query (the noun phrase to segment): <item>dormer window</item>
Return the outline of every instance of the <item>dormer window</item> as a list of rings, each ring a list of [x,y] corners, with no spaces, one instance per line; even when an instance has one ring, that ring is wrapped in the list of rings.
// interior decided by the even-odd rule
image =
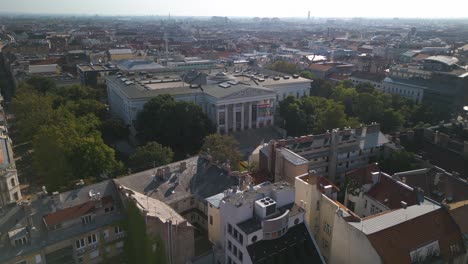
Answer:
[[[19,246],[26,245],[27,243],[27,238],[24,236],[16,239],[15,238],[14,244],[15,242],[15,246]]]

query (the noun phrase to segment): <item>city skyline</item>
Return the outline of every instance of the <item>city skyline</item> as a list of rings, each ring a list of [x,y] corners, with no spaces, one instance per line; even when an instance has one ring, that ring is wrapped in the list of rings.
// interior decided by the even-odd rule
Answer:
[[[399,17],[404,18],[468,18],[465,11],[468,7],[468,2],[454,0],[448,1],[443,5],[431,5],[426,1],[410,1],[396,0],[384,8],[374,1],[366,0],[356,0],[351,6],[348,1],[339,0],[331,6],[328,2],[314,2],[303,0],[288,1],[287,4],[277,3],[273,4],[269,1],[262,0],[253,2],[245,0],[238,0],[228,4],[228,9],[218,1],[212,0],[193,1],[187,0],[176,0],[166,3],[143,0],[130,1],[126,0],[104,0],[100,1],[84,0],[75,3],[56,0],[41,0],[33,2],[29,0],[19,0],[10,2],[2,3],[2,13],[34,14],[87,15],[129,15],[140,16],[145,15],[166,16],[170,14],[174,16],[217,16],[240,17],[271,17],[306,18],[309,9],[312,17],[354,17],[387,18]]]

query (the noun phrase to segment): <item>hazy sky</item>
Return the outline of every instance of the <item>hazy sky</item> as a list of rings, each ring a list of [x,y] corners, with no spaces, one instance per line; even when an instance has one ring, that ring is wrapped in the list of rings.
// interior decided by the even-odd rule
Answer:
[[[458,17],[468,17],[468,0],[447,0],[443,1],[427,0],[309,0],[200,0],[65,0],[0,0],[0,12],[40,13],[57,14],[89,14],[112,15],[166,15],[203,16],[248,16],[271,17],[307,17],[307,11],[311,10],[311,16],[320,17],[445,17],[449,18]]]

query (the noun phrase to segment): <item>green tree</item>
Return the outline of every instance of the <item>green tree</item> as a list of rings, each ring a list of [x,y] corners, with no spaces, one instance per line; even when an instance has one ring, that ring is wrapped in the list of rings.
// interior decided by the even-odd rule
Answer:
[[[380,168],[385,172],[391,174],[406,171],[418,169],[418,165],[414,157],[414,154],[405,150],[398,150],[393,152],[386,158],[381,158],[379,162]]]
[[[314,133],[322,133],[326,131],[326,130],[330,130],[336,128],[342,128],[347,125],[346,115],[344,112],[344,106],[340,103],[336,102],[332,100],[328,100],[324,102],[322,107],[317,108],[317,111],[315,120]]]
[[[383,111],[383,103],[379,100],[377,96],[366,92],[367,93],[360,93],[355,99],[353,103],[353,111],[360,120],[365,123],[370,123],[375,121],[379,121],[381,119],[381,115]]]
[[[302,77],[305,78],[312,80],[318,79],[317,78],[312,72],[308,71],[302,71],[298,74]]]
[[[27,84],[31,86],[31,88],[44,95],[48,92],[52,90],[56,89],[56,84],[53,79],[50,78],[40,77],[35,76],[30,78],[26,81]]]
[[[136,172],[146,170],[154,167],[158,167],[172,162],[174,155],[173,151],[169,147],[165,147],[160,144],[156,142],[149,142],[145,145],[137,148],[135,153],[131,156],[129,162],[132,170]]]
[[[299,68],[296,64],[287,62],[285,61],[277,61],[270,66],[266,68],[268,68],[272,70],[288,74],[296,74],[299,69]]]
[[[163,241],[159,238],[150,238],[147,233],[145,220],[139,209],[134,203],[129,201],[126,207],[127,215],[124,224],[124,229],[126,233],[124,244],[124,258],[127,263],[152,264],[154,263],[163,264],[167,263],[167,258],[165,254],[165,247]]]
[[[115,159],[115,154],[113,149],[104,144],[99,132],[95,129],[100,122],[93,115],[77,118],[64,109],[59,109],[54,111],[49,123],[40,127],[33,140],[33,165],[38,174],[45,178],[47,185],[53,189],[68,183],[70,179],[87,178],[95,178],[103,174],[110,175],[122,166]]]
[[[395,111],[392,109],[388,109],[383,112],[383,113],[381,121],[380,120],[381,129],[384,133],[388,133],[396,131],[402,126],[404,122],[404,118],[402,114],[397,111]]]
[[[11,110],[15,117],[14,125],[19,133],[20,140],[25,141],[31,140],[40,127],[42,125],[48,122],[53,112],[52,104],[53,100],[52,97],[42,96],[36,91],[20,90],[13,99],[11,105]]]
[[[109,144],[114,142],[120,140],[128,138],[128,137],[130,133],[129,129],[121,120],[117,119],[109,119],[102,122],[99,128],[103,138],[105,142]]]
[[[206,137],[203,145],[201,151],[208,153],[212,157],[215,162],[222,163],[226,163],[228,160],[232,171],[239,170],[239,161],[241,161],[241,155],[238,149],[239,144],[233,137],[225,135],[213,134]]]
[[[333,92],[333,87],[331,83],[322,79],[318,78],[316,78],[311,84],[310,96],[315,96],[327,98],[330,98]]]
[[[203,140],[206,136],[215,132],[215,127],[199,106],[189,102],[177,102],[169,95],[162,95],[154,98],[147,102],[137,116],[136,128],[140,139],[144,142],[155,141],[170,147],[175,152],[176,158],[184,158],[188,155],[194,154],[198,152],[203,143]]]

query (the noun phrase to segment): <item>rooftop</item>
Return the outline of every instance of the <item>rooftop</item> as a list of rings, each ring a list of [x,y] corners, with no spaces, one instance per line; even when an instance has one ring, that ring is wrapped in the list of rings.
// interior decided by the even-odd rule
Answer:
[[[320,254],[307,228],[304,223],[302,223],[288,229],[285,235],[273,240],[263,240],[247,246],[247,250],[253,263],[276,263],[280,264],[307,263],[324,263]]]
[[[415,205],[406,209],[401,209],[391,212],[363,221],[368,239],[382,259],[383,263],[411,263],[409,252],[423,246],[429,242],[438,241],[440,249],[440,255],[444,260],[440,263],[447,263],[454,256],[449,247],[455,245],[462,249],[460,253],[464,252],[464,247],[459,229],[446,210],[434,205]],[[373,222],[374,228],[370,228],[375,232],[370,233],[368,229],[370,225],[369,221]]]
[[[456,64],[457,62],[458,64],[458,59],[454,57],[448,56],[439,55],[435,56],[431,56],[423,60],[425,61],[433,61],[445,64],[448,66],[451,66]]]
[[[270,193],[274,191],[285,190],[293,190],[294,186],[289,183],[285,182],[276,182],[274,183],[266,182],[253,187],[255,188],[248,189],[233,195],[225,197],[224,201],[234,206],[239,207],[245,204],[253,204],[257,200],[264,197],[270,196]]]
[[[234,185],[239,185],[238,179],[229,175],[227,172],[211,164],[206,160],[198,156],[191,158],[156,168],[119,178],[114,180],[119,184],[152,198],[157,199],[168,204],[193,196],[197,196],[203,199],[218,194]],[[158,173],[163,174],[158,177]]]
[[[131,54],[133,53],[131,49],[110,49],[108,50],[109,54],[113,55],[126,54]]]
[[[91,231],[123,220],[124,216],[118,208],[104,217],[96,217],[94,222],[84,225],[74,225],[67,227],[63,227],[53,230],[48,230],[45,224],[44,219],[51,214],[61,214],[62,219],[69,219],[70,216],[78,216],[76,211],[69,209],[82,204],[86,204],[91,200],[89,196],[90,190],[94,193],[100,193],[104,197],[112,197],[113,201],[119,201],[117,191],[114,184],[110,179],[102,182],[59,194],[59,203],[55,202],[52,196],[45,197],[35,200],[30,203],[31,213],[31,218],[34,229],[28,225],[26,205],[16,205],[5,207],[0,209],[0,252],[0,262],[3,263],[12,258],[19,255],[26,255],[44,248],[45,247],[77,236]],[[22,232],[23,228],[27,228],[29,243],[26,245],[15,247],[11,246],[8,235],[13,234],[17,236]],[[118,203],[114,205],[118,206]]]
[[[368,235],[393,227],[421,216],[437,210],[441,209],[440,205],[434,203],[426,200],[425,202],[419,205],[408,206],[405,210],[403,208],[384,212],[379,214],[363,218],[361,222],[350,222],[349,224],[360,230],[365,234]]]

